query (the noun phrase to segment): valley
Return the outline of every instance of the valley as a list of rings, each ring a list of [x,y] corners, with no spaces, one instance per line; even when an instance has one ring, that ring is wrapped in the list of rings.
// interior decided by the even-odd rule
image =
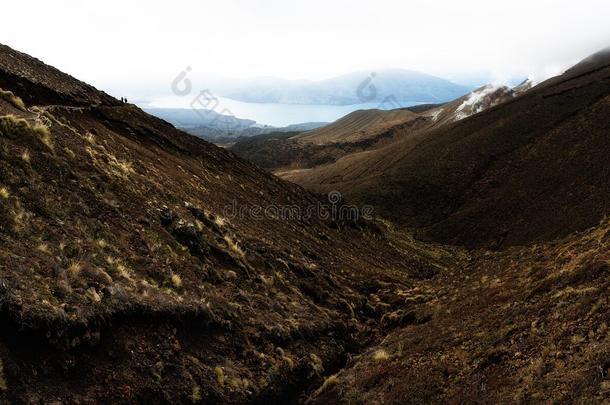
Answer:
[[[26,54],[0,44],[0,403],[308,403],[312,404],[425,403],[601,403],[610,399],[610,303],[607,298],[610,285],[610,137],[610,53],[607,49],[589,57],[561,75],[535,85],[527,83],[517,87],[485,86],[447,102],[390,110],[359,110],[320,128],[259,135],[241,139],[227,150],[187,133],[131,104],[125,103]],[[276,216],[235,215],[226,209],[232,207],[296,208],[296,212],[311,212],[313,207],[357,207],[354,215]]]

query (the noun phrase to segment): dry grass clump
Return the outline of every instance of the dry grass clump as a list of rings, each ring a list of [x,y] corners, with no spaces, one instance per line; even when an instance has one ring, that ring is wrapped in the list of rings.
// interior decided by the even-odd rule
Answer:
[[[322,360],[315,354],[311,352],[310,357],[310,361],[311,359],[310,365],[315,375],[321,376],[324,371],[324,368]]]
[[[79,276],[82,270],[83,266],[82,262],[74,261],[69,266],[67,270],[68,274],[72,277],[75,278]]]
[[[373,359],[376,361],[385,361],[389,360],[390,357],[388,353],[384,350],[382,349],[378,349],[373,355]]]
[[[224,235],[224,239],[227,244],[227,245],[231,251],[239,257],[244,257],[245,253],[243,251],[239,246],[233,239],[233,238],[228,235]]]
[[[90,144],[95,144],[95,139],[94,135],[89,132],[86,132],[84,136],[83,135],[83,139],[89,143]]]
[[[28,149],[26,149],[22,152],[21,157],[21,159],[27,163],[30,163],[31,159],[31,157]]]
[[[0,199],[6,200],[9,198],[10,194],[7,188],[5,187],[0,187]]]
[[[0,136],[4,136],[8,138],[15,139],[19,138],[21,136],[30,136],[38,137],[41,143],[51,150],[53,150],[53,144],[51,134],[49,128],[40,121],[30,124],[26,119],[20,118],[12,114],[11,114],[0,117]]]
[[[45,146],[51,150],[53,150],[53,144],[49,128],[40,122],[36,122],[32,127],[32,130],[37,134],[38,134],[40,140]]]
[[[182,285],[182,281],[181,277],[177,274],[172,274],[170,278],[172,285],[176,288],[180,288]]]
[[[333,374],[324,380],[323,384],[315,391],[311,398],[315,398],[331,387],[336,385],[340,382],[339,381],[337,377],[337,374]],[[309,399],[306,403],[310,403]]]
[[[30,129],[28,122],[24,119],[11,114],[0,117],[0,135],[5,136],[11,138],[16,137],[22,133]]]
[[[201,401],[202,400],[201,393],[201,388],[199,385],[195,384],[192,389],[191,400],[193,403],[197,403]]]
[[[25,104],[21,98],[15,95],[10,91],[0,89],[0,98],[1,98],[7,101],[17,108],[22,111],[26,111],[26,107]]]
[[[225,385],[225,377],[223,369],[219,366],[214,367],[214,371],[218,385],[222,387]]]

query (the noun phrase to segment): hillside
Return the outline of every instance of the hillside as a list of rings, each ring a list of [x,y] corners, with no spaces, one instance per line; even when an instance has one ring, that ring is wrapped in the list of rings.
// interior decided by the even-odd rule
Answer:
[[[380,338],[376,325],[384,314],[400,300],[399,292],[426,277],[431,277],[452,261],[451,254],[433,255],[399,238],[382,225],[371,220],[302,214],[312,207],[328,203],[245,162],[226,151],[185,133],[129,104],[125,104],[26,55],[0,45],[0,305],[0,403],[168,402],[244,403],[292,400],[313,390],[352,353]],[[300,210],[302,216],[270,214],[262,218],[239,208],[289,207]]]
[[[144,108],[145,112],[162,119],[172,124],[177,128],[191,134],[216,144],[225,144],[234,142],[239,138],[243,138],[275,132],[304,131],[315,129],[328,124],[324,122],[311,122],[289,125],[285,127],[277,127],[259,124],[254,120],[238,118],[232,115],[226,115],[220,114],[212,110],[199,109],[171,108]]]
[[[290,137],[283,136],[279,137],[267,136],[240,140],[229,148],[239,156],[246,159],[263,168],[279,173],[285,170],[294,170],[309,168],[334,162],[346,155],[378,147],[386,144],[393,140],[396,133],[396,128],[401,125],[413,128],[417,128],[424,124],[424,120],[418,119],[418,115],[407,109],[396,110],[361,110],[353,112],[332,123],[313,130],[303,132]]]
[[[297,137],[300,141],[320,145],[343,142],[348,143],[354,143],[366,140],[392,127],[414,119],[418,116],[407,109],[387,110],[389,111],[373,109],[371,110],[361,110],[353,112],[330,124],[303,134]]]
[[[610,223],[608,219],[608,140],[610,96],[610,52],[597,55],[564,74],[516,96],[502,89],[482,88],[458,102],[409,110],[417,118],[389,129],[397,136],[390,146],[351,155],[308,173],[314,182],[327,170],[346,169],[319,183],[319,187],[336,186],[346,194],[315,195],[138,109],[123,103],[31,57],[0,44],[0,403],[250,403],[368,404],[375,403],[604,403],[610,401],[610,301]],[[403,229],[408,221],[418,221],[420,235],[454,242],[454,246],[422,241]],[[442,107],[448,122],[440,124],[431,117]],[[353,201],[374,201],[373,218],[367,206],[353,206]],[[407,128],[410,122],[426,123],[419,131]],[[480,112],[480,101],[497,105]],[[470,115],[456,121],[450,118],[461,111]],[[287,134],[271,134],[260,138],[283,139]],[[499,250],[458,246],[490,246]],[[378,219],[378,212],[395,221]]]
[[[610,175],[607,159],[610,149],[610,51],[602,51],[566,72],[492,108],[458,121],[451,119],[428,130],[406,136],[386,147],[344,157],[335,163],[305,171],[284,174],[286,178],[316,191],[339,190],[356,202],[374,205],[380,213],[403,225],[419,228],[419,237],[468,246],[502,247],[552,239],[595,225],[607,214],[610,203]],[[441,106],[439,117],[447,106]]]
[[[486,85],[463,96],[444,104],[429,104],[391,110],[358,110],[328,125],[287,138],[256,138],[238,141],[230,148],[236,154],[282,177],[298,179],[301,174],[306,175],[308,169],[333,163],[341,158],[355,153],[369,151],[391,144],[400,139],[404,139],[440,126],[460,120],[511,99],[517,95],[518,91],[502,86]]]
[[[419,297],[406,299],[401,310],[386,316],[383,323],[389,328],[400,327],[389,332],[383,342],[352,358],[344,369],[328,378],[310,399],[309,404],[370,404],[525,403],[607,403],[610,399],[610,337],[608,330],[610,306],[604,292],[610,287],[610,223],[606,220],[600,225],[560,240],[497,252],[473,252],[452,271],[443,273],[418,289]]]

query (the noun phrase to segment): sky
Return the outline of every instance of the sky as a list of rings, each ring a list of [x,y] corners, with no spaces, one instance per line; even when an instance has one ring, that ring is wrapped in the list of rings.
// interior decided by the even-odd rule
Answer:
[[[114,95],[127,94],[133,97],[168,92],[173,79],[188,66],[193,75],[204,76],[216,75],[239,78],[269,76],[293,79],[322,79],[350,72],[386,68],[402,68],[421,71],[464,84],[476,84],[482,80],[501,81],[520,76],[532,76],[538,80],[559,73],[584,57],[610,44],[610,3],[606,0],[514,0],[510,1],[380,0],[367,1],[351,0],[295,0],[139,1],[118,0],[95,1],[58,0],[52,1],[27,0],[3,3],[0,42],[32,55],[72,75]]]

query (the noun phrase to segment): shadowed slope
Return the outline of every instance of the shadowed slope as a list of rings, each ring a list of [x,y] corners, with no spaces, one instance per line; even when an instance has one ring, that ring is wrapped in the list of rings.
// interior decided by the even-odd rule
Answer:
[[[610,205],[610,166],[607,158],[610,154],[610,55],[606,50],[576,66],[564,75],[545,82],[518,97],[469,118],[403,139],[384,148],[345,157],[334,164],[299,173],[289,174],[286,178],[318,191],[341,190],[356,202],[372,204],[383,214],[402,224],[422,228],[424,234],[437,240],[471,246],[505,246],[558,237],[593,225],[608,213]]]

